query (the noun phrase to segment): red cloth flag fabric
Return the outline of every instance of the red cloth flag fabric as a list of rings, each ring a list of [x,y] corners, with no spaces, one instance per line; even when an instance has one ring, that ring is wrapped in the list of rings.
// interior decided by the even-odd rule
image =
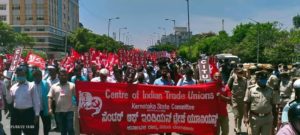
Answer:
[[[96,57],[99,56],[99,51],[95,50],[94,48],[90,48],[89,52],[90,56],[90,59],[91,61],[96,60]]]
[[[215,57],[213,56],[211,57],[209,57],[209,63],[211,72],[210,73],[212,79],[213,77],[213,76],[216,72],[220,72],[219,71],[216,65],[216,61],[217,61]]]
[[[15,55],[11,54],[5,54],[7,61],[7,62],[11,63],[9,62],[12,62],[13,56]]]
[[[0,69],[1,71],[4,67],[3,59],[4,58],[0,57]]]
[[[76,60],[76,59],[80,59],[80,57],[81,55],[76,51],[72,48],[71,49],[71,57]]]
[[[62,67],[67,70],[68,73],[70,73],[74,70],[75,66],[75,60],[71,57],[66,57],[63,61],[62,59],[61,67]]]
[[[15,50],[11,63],[9,70],[9,71],[14,72],[18,66],[20,62],[21,58],[22,50],[22,48],[19,48],[15,49]]]
[[[46,64],[45,60],[41,57],[37,55],[30,52],[29,52],[26,58],[27,63],[30,65],[34,66],[39,67],[39,68],[44,70],[45,68],[45,64]]]
[[[90,54],[87,52],[86,52],[80,57],[82,57],[84,65],[85,68],[89,68],[91,63],[90,62]]]

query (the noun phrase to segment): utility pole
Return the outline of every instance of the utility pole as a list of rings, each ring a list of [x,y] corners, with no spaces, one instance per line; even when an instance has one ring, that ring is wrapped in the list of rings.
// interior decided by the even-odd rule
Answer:
[[[189,56],[191,59],[191,37],[190,24],[190,15],[189,11],[190,13],[189,8],[190,8],[189,5],[189,0],[185,0],[187,1],[187,6],[188,20],[188,42],[189,50],[190,54],[189,52]]]
[[[222,31],[224,31],[224,19],[222,19]]]
[[[257,25],[257,65],[259,63],[259,59],[260,45],[260,23],[257,21],[250,18],[247,18],[250,20],[256,23]]]

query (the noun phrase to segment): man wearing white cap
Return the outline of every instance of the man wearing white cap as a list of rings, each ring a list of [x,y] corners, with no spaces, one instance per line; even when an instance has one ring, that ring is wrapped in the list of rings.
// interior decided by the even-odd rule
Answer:
[[[115,83],[115,82],[112,78],[107,75],[109,75],[109,71],[107,69],[103,68],[104,69],[101,69],[99,73],[100,73],[100,76],[98,77],[93,78],[91,81],[92,82],[104,82]]]
[[[48,84],[49,88],[51,88],[51,86],[59,82],[59,79],[57,73],[58,75],[57,68],[55,66],[51,65],[47,66],[47,67],[49,74],[47,80],[46,80]],[[55,123],[53,121],[52,129],[55,131],[59,131],[57,116],[54,113]],[[52,106],[52,109],[55,110],[55,104],[53,103],[54,106]]]
[[[47,79],[47,83],[48,83],[50,87],[54,84],[59,82],[59,80],[57,74],[57,70],[54,66],[50,65],[52,66],[47,66],[47,68],[49,72],[49,77]]]

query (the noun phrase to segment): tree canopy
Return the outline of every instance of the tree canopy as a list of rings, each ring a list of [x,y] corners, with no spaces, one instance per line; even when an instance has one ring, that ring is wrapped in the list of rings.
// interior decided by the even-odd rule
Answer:
[[[213,55],[223,53],[230,53],[239,56],[243,62],[257,62],[257,49],[259,46],[259,63],[290,63],[297,60],[299,58],[299,54],[295,50],[296,46],[300,44],[300,30],[296,29],[292,29],[291,31],[283,30],[278,26],[280,26],[278,22],[267,22],[265,23],[252,23],[240,24],[235,27],[232,32],[232,35],[230,35],[225,31],[221,31],[218,33],[212,33],[212,32],[197,34],[192,36],[190,43],[185,43],[180,45],[177,49],[177,53],[181,56],[187,58],[192,61],[196,61],[199,57],[200,54]],[[153,48],[162,48],[166,45],[157,45]]]
[[[14,32],[12,28],[7,24],[3,22],[0,21],[0,46],[7,52],[13,52],[13,49],[18,46],[21,46],[25,48],[27,47],[32,48],[35,44],[34,45],[34,40],[33,38],[28,36],[27,34],[23,33]]]
[[[80,52],[85,52],[89,50],[91,48],[95,48],[95,49],[103,51],[104,50],[110,52],[117,52],[117,50],[121,48],[127,49],[131,49],[134,47],[131,45],[124,45],[124,43],[120,42],[118,42],[109,37],[108,37],[105,35],[99,35],[94,33],[90,30],[85,28],[78,28],[77,30],[70,34],[69,38],[68,39],[69,44],[77,51]]]

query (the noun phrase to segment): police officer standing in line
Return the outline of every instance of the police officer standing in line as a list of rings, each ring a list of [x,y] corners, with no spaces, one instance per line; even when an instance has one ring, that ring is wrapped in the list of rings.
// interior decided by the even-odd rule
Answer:
[[[291,102],[291,98],[293,90],[293,83],[291,79],[290,80],[290,76],[289,73],[286,72],[282,72],[280,75],[281,81],[279,86],[280,96],[280,106],[281,110],[290,100]]]
[[[255,85],[256,84],[255,73],[257,69],[257,67],[253,65],[254,66],[250,66],[248,70],[250,71],[248,72],[249,74],[248,78],[249,76],[248,84],[247,82],[248,86]]]
[[[247,87],[247,81],[245,77],[243,77],[243,70],[240,68],[236,68],[233,75],[229,78],[228,85],[231,90],[232,94],[232,109],[234,116],[235,128],[235,132],[241,132],[241,127],[244,110],[244,103],[243,101]]]
[[[266,68],[267,71],[269,75],[268,79],[267,84],[268,87],[272,88],[273,92],[277,94],[278,96],[279,94],[279,88],[280,78],[277,77],[274,73],[274,69],[272,65],[268,65]],[[280,118],[281,117],[278,117],[279,110],[278,110],[274,112],[273,113],[274,120],[273,121],[274,128],[273,126],[272,134],[276,133],[276,129],[275,131],[276,126],[275,126],[276,124],[278,128],[278,122]],[[279,104],[275,107],[278,109],[279,109]]]
[[[256,73],[256,77],[257,85],[250,86],[247,90],[244,100],[245,101],[245,105],[244,110],[245,110],[244,117],[244,121],[245,125],[251,124],[250,125],[252,135],[270,135],[272,131],[273,124],[273,112],[276,112],[276,106],[279,102],[279,98],[277,94],[269,87],[267,87],[267,84],[268,76],[266,71],[259,71],[257,72]]]

